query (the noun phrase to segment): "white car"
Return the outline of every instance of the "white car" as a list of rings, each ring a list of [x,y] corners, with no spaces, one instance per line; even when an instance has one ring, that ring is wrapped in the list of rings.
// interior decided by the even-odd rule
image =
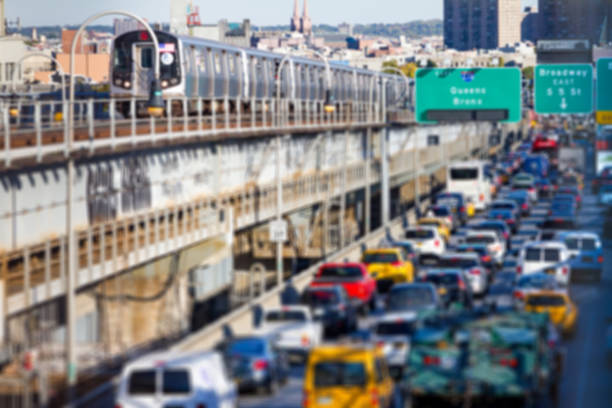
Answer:
[[[415,249],[420,255],[427,254],[437,255],[437,256],[441,255],[445,252],[446,248],[445,240],[440,234],[437,227],[432,226],[418,226],[414,227],[410,227],[405,230],[404,236],[405,240],[411,243]]]
[[[487,230],[480,231],[468,230],[463,242],[466,244],[479,244],[486,245],[489,252],[492,256],[495,262],[499,265],[503,264],[503,259],[506,253],[506,242],[500,238],[499,234],[493,231]]]
[[[238,403],[236,387],[233,380],[229,378],[222,356],[219,352],[207,351],[184,353],[166,352],[149,354],[125,365],[120,376],[115,407],[122,408],[168,407],[177,406],[188,408],[204,407],[211,408],[236,408]]]
[[[490,271],[482,265],[481,260],[478,254],[471,252],[465,253],[447,253],[440,257],[438,264],[438,268],[445,268],[462,269],[465,273],[472,292],[475,295],[485,295],[488,289],[490,280]]]
[[[402,378],[403,372],[410,349],[410,337],[414,333],[418,321],[416,312],[409,311],[403,312],[392,312],[384,314],[375,320],[371,329],[373,333],[372,341],[379,347],[381,347],[388,363],[389,369],[393,378]]]
[[[296,354],[302,357],[306,356],[311,349],[321,344],[323,337],[323,327],[321,323],[314,320],[311,310],[307,306],[295,305],[289,305],[264,311],[261,326],[257,329],[257,334],[267,335],[275,337],[275,346],[287,352],[291,356]]]
[[[558,283],[566,286],[570,280],[571,269],[569,263],[570,257],[570,253],[565,244],[561,242],[553,241],[539,241],[526,244],[520,251],[518,264],[517,273],[525,275],[541,272],[554,275]]]

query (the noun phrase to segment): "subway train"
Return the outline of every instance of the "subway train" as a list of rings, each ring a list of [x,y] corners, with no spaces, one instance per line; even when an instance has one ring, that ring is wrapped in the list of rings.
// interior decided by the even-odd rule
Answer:
[[[249,111],[252,102],[276,98],[276,74],[284,55],[250,48],[242,48],[209,40],[156,31],[160,49],[160,83],[164,99],[173,99],[172,113],[183,114],[183,105],[180,98],[188,98],[189,114],[197,113],[197,98],[202,98],[202,113],[223,110],[225,105],[234,111],[239,103],[244,112]],[[115,98],[138,98],[143,105],[148,96],[155,62],[153,43],[147,31],[131,31],[114,38],[112,46],[111,73],[111,95]],[[330,62],[332,82],[331,94],[337,104],[350,104],[356,101],[365,102],[379,97],[380,87],[374,85],[377,81],[372,79],[376,74],[385,79],[387,103],[397,103],[410,92],[401,77],[352,67],[342,64]],[[296,101],[321,101],[325,99],[326,77],[325,63],[321,60],[292,56],[284,65],[280,75],[281,97]],[[127,117],[130,113],[129,102],[117,101],[118,109]]]

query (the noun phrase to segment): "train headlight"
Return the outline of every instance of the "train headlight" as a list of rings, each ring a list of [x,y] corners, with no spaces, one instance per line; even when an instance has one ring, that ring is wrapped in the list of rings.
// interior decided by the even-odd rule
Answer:
[[[163,80],[161,83],[162,88],[164,88],[168,87],[169,83],[167,82],[169,81]]]
[[[124,81],[123,84],[124,87],[129,89],[130,87],[131,89],[131,82],[129,81]]]
[[[115,82],[114,82],[116,86],[122,86],[122,82],[123,83],[121,79],[119,78],[115,79]]]

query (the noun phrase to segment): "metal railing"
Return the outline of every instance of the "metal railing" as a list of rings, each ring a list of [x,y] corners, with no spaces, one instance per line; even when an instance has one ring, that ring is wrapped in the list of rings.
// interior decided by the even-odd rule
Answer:
[[[62,158],[74,153],[92,154],[145,145],[149,146],[176,141],[183,142],[222,135],[233,136],[252,133],[288,133],[292,131],[320,128],[341,128],[385,123],[379,104],[357,101],[337,103],[337,109],[332,113],[325,112],[323,100],[282,100],[278,102],[275,98],[245,100],[240,98],[216,100],[197,98],[168,99],[164,117],[158,118],[146,116],[146,99],[78,99],[74,104],[74,141],[69,152],[68,133],[70,125],[67,120],[69,102],[47,101],[0,101],[0,136],[1,163],[8,168],[15,160],[30,160],[40,162],[50,155],[58,155]]]

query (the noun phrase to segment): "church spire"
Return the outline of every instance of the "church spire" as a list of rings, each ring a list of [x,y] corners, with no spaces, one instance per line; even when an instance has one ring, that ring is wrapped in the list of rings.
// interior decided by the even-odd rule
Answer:
[[[298,9],[298,0],[294,0],[294,8],[293,15],[290,22],[291,31],[295,32],[296,31],[301,31],[301,24]]]
[[[301,32],[306,35],[310,35],[312,32],[312,24],[311,20],[309,16],[308,4],[308,0],[304,0],[303,13],[301,21]]]

